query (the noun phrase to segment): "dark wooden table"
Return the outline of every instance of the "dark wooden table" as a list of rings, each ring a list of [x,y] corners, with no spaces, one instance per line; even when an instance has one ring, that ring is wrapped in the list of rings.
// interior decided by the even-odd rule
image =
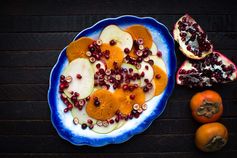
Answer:
[[[12,158],[27,157],[34,157],[51,158],[58,157],[62,158],[67,157],[75,157],[138,158],[154,158],[158,157],[162,158],[213,157],[237,157],[237,82],[223,85],[219,85],[212,88],[217,91],[222,95],[224,104],[224,113],[220,121],[228,128],[230,134],[230,138],[226,147],[221,151],[214,153],[203,153],[197,150],[194,145],[194,132],[200,125],[192,119],[188,105],[191,96],[196,92],[203,89],[188,89],[184,87],[176,86],[168,103],[165,111],[159,119],[155,120],[151,127],[143,133],[122,144],[116,145],[111,145],[99,148],[94,148],[85,146],[81,147],[74,146],[60,138],[53,127],[50,120],[50,114],[47,99],[48,81],[50,72],[52,67],[55,63],[61,49],[65,47],[73,38],[81,30],[92,25],[99,20],[108,17],[116,17],[120,15],[129,14],[141,16],[150,16],[165,24],[171,30],[177,19],[185,13],[191,14],[207,32],[215,47],[237,63],[237,8],[234,2],[203,1],[195,0],[183,2],[173,0],[153,1],[146,0],[133,2],[128,0],[107,1],[78,1],[74,0],[34,1],[28,0],[8,1],[4,0],[0,2],[0,37],[0,157],[8,157]],[[182,59],[182,55],[178,55],[178,64],[180,65]]]

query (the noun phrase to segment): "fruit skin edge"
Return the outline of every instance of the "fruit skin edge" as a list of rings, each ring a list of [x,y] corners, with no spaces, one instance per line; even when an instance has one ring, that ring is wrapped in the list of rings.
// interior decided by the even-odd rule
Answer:
[[[66,55],[66,47],[61,51],[57,61],[51,71],[50,76],[48,94],[48,101],[51,113],[51,121],[58,134],[61,138],[66,140],[73,144],[78,146],[85,145],[96,147],[104,146],[110,144],[119,144],[124,142],[128,140],[137,134],[141,133],[147,129],[156,118],[160,116],[163,112],[166,106],[168,99],[172,92],[174,88],[175,82],[175,72],[177,67],[176,62],[176,57],[174,48],[174,41],[166,26],[160,23],[153,18],[149,17],[144,17],[142,18],[130,15],[126,15],[115,18],[110,18],[104,19],[78,33],[74,39],[75,40],[83,36],[87,36],[97,31],[101,31],[103,27],[104,27],[110,24],[123,25],[127,21],[132,24],[136,24],[137,23],[142,24],[146,23],[155,27],[162,33],[164,37],[166,37],[165,41],[169,47],[169,53],[168,57],[169,65],[166,65],[170,72],[168,76],[168,84],[164,92],[163,97],[159,101],[154,110],[141,124],[133,129],[126,132],[116,137],[105,137],[98,139],[90,138],[77,135],[75,136],[69,129],[65,128],[60,119],[59,115],[55,109],[57,109],[57,97],[58,93],[57,88],[59,76],[61,71],[64,66],[61,64],[65,60],[67,60]]]

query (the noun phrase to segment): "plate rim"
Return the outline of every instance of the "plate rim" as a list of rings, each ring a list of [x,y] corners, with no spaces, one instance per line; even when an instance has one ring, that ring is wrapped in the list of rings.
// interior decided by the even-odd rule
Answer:
[[[146,117],[144,122],[138,126],[133,129],[126,132],[111,140],[108,138],[101,139],[97,139],[97,141],[90,141],[91,139],[87,137],[80,136],[79,135],[77,139],[82,139],[82,141],[77,141],[73,139],[75,138],[67,138],[69,137],[65,132],[63,133],[57,126],[55,121],[59,121],[60,120],[55,120],[55,114],[57,113],[52,110],[52,106],[53,102],[51,98],[51,93],[53,93],[52,83],[53,81],[52,77],[55,73],[55,69],[57,68],[64,51],[66,50],[67,46],[63,48],[58,56],[58,58],[56,62],[51,70],[49,80],[49,85],[47,97],[48,103],[50,110],[50,116],[51,122],[53,126],[56,130],[58,134],[62,139],[66,140],[72,144],[78,146],[86,145],[88,146],[99,147],[111,144],[119,144],[127,141],[132,138],[132,137],[145,131],[152,123],[157,118],[163,113],[167,105],[168,100],[170,97],[174,89],[175,83],[175,74],[177,67],[177,60],[175,50],[175,43],[173,38],[171,34],[165,25],[159,22],[155,19],[151,17],[140,17],[132,15],[122,15],[124,16],[120,16],[113,18],[106,18],[99,21],[90,27],[86,28],[81,31],[74,37],[72,41],[76,40],[79,37],[94,29],[96,26],[101,24],[102,23],[110,22],[122,20],[127,18],[131,18],[134,20],[145,21],[143,22],[148,21],[147,23],[151,22],[155,22],[156,25],[159,25],[168,36],[169,36],[167,40],[166,38],[168,45],[172,47],[169,49],[171,54],[170,53],[169,57],[171,61],[170,64],[172,64],[173,69],[170,69],[170,74],[171,74],[168,79],[168,84],[166,89],[165,92],[168,91],[161,99],[160,102],[156,103],[157,104],[156,107],[148,117]],[[160,110],[158,108],[161,103],[163,105],[162,106]]]

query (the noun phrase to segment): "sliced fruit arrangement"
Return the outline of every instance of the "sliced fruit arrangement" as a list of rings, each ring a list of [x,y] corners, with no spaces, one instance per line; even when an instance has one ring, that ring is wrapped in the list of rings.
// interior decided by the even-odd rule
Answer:
[[[139,25],[133,25],[126,28],[124,30],[115,25],[109,25],[103,29],[98,39],[96,40],[86,37],[82,37],[69,44],[66,51],[69,63],[63,72],[60,78],[59,92],[62,100],[66,107],[64,110],[65,113],[70,111],[75,125],[80,125],[82,129],[90,129],[95,132],[101,134],[109,133],[123,126],[129,120],[137,118],[148,108],[146,102],[156,96],[161,94],[166,87],[168,79],[166,71],[166,66],[162,59],[162,54],[153,40],[150,32],[145,26]]]
[[[208,54],[212,53],[213,49],[213,47],[211,43],[207,38],[207,36],[205,32],[203,30],[197,23],[194,19],[187,14],[183,16],[175,23],[173,34],[174,35],[174,39],[178,42],[180,46],[180,50],[188,57],[194,59],[201,59],[205,58]]]
[[[211,86],[217,83],[225,83],[230,82],[236,80],[237,76],[237,68],[235,64],[229,59],[219,52],[214,50],[213,51],[213,46],[207,38],[206,34],[203,30],[196,22],[193,18],[186,14],[177,21],[174,28],[173,35],[174,33],[174,39],[178,42],[181,51],[185,54],[187,58],[181,66],[177,72],[176,78],[177,84],[186,86],[191,87],[202,87]]]

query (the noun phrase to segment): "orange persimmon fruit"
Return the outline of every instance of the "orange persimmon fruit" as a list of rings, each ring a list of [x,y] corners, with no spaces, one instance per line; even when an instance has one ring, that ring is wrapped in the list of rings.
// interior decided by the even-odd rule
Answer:
[[[154,75],[153,79],[155,84],[155,94],[156,96],[162,93],[166,87],[168,82],[168,78],[166,72],[165,72],[159,67],[155,65],[153,65]]]

